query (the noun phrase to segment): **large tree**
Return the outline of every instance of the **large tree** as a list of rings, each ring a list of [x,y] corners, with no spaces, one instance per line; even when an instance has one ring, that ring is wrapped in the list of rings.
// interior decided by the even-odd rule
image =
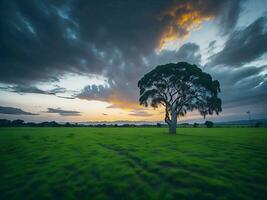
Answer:
[[[137,83],[140,90],[140,97],[139,101],[141,105],[148,106],[149,104],[156,109],[159,105],[165,107],[165,121],[169,127],[169,132],[174,134],[176,133],[177,117],[186,115],[187,111],[198,110],[201,115],[205,117],[206,115],[215,113],[218,115],[221,110],[221,99],[217,97],[220,90],[220,83],[216,80],[212,80],[212,78],[209,74],[204,72],[195,65],[192,65],[185,62],[180,62],[175,64],[173,63],[158,66],[153,70],[148,73]]]

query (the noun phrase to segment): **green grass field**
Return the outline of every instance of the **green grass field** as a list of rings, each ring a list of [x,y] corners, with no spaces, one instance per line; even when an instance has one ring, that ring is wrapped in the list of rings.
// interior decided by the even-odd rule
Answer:
[[[211,129],[201,128],[193,128],[177,129],[177,135],[169,135],[167,129],[163,128],[0,128],[0,199],[79,199],[206,199],[267,199],[267,128],[215,128]]]

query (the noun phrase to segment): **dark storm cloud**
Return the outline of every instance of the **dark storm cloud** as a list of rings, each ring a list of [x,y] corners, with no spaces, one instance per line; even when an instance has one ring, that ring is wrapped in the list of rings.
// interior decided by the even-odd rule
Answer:
[[[63,110],[60,108],[47,108],[47,112],[46,110],[47,113],[52,113],[59,114],[61,116],[80,116],[81,114],[81,112],[68,110]]]
[[[65,98],[72,98],[77,97],[82,99],[108,101],[113,104],[109,107],[131,108],[136,109],[138,102],[138,93],[137,82],[143,75],[157,65],[171,62],[186,61],[199,65],[201,61],[200,47],[193,43],[186,43],[176,51],[163,50],[158,54],[154,53],[162,40],[169,36],[182,37],[187,36],[193,26],[201,21],[214,18],[218,20],[223,33],[231,32],[234,28],[239,14],[241,1],[202,0],[197,1],[191,0],[175,1],[171,0],[125,1],[84,1],[80,0],[74,1],[21,1],[12,0],[0,2],[0,67],[0,83],[15,84],[10,90],[20,93],[32,93],[56,95]],[[60,79],[64,73],[99,74],[108,78],[109,87],[97,86],[88,86],[83,89],[80,94],[68,97],[59,94],[67,92],[62,88],[55,88],[54,90],[44,91],[34,86],[35,83],[41,82],[56,81]],[[182,17],[186,17],[186,23],[177,23]],[[55,109],[48,112],[60,111],[60,109]]]
[[[154,65],[154,66],[162,64],[164,64],[172,62],[174,63],[182,61],[191,63],[199,65],[201,61],[200,46],[194,43],[186,43],[180,47],[177,51],[165,50],[161,51],[160,54],[155,54],[154,53],[153,58],[148,58],[153,62],[149,65]]]
[[[5,87],[5,90],[18,93],[21,94],[29,93],[42,94],[55,95],[55,93],[51,91],[48,91],[42,90],[34,86],[20,85],[16,85],[14,86],[9,86]]]
[[[217,67],[208,70],[213,76],[214,78],[219,80],[220,82],[222,92],[221,95],[223,102],[223,107],[226,108],[242,107],[246,107],[250,105],[256,105],[257,107],[266,108],[267,106],[267,102],[264,100],[267,99],[267,75],[266,77],[267,66],[260,66],[258,67],[252,66],[246,67],[238,68],[234,69],[230,67],[221,68]]]
[[[10,107],[6,107],[0,106],[0,114],[4,114],[15,115],[39,115],[37,114],[36,114],[24,111],[22,109],[18,108]]]
[[[232,84],[237,82],[241,82],[245,79],[252,78],[256,76],[259,76],[263,78],[262,82],[266,77],[262,74],[266,73],[267,67],[267,66],[260,66],[258,67],[252,66],[248,67],[245,67],[231,71],[231,76],[228,77],[229,81],[230,80],[229,84]]]
[[[231,34],[225,44],[223,50],[212,56],[210,66],[218,65],[222,65],[239,67],[256,59],[260,57],[267,52],[267,15],[261,17],[255,21],[247,27],[241,30],[236,31]]]
[[[246,1],[241,1],[236,0],[232,1],[227,1],[224,6],[225,6],[225,8],[221,10],[221,14],[219,18],[218,17],[219,25],[221,28],[221,33],[224,35],[228,34],[228,33],[233,31],[235,27],[238,20],[241,9],[241,2],[245,2]]]
[[[214,40],[210,42],[208,46],[207,50],[209,54],[213,54],[213,52],[216,47],[216,40]]]
[[[1,29],[0,38],[1,47],[0,54],[0,81],[6,83],[32,83],[42,81],[54,81],[59,79],[62,73],[73,72],[78,72],[102,74],[112,77],[117,75],[110,72],[120,70],[124,73],[128,73],[129,68],[142,68],[142,58],[147,56],[157,48],[161,39],[169,26],[174,26],[176,30],[175,34],[186,32],[188,28],[183,24],[178,25],[173,22],[186,14],[189,15],[197,11],[199,17],[216,17],[220,18],[234,12],[232,10],[238,11],[240,1],[235,1],[233,9],[231,1],[210,0],[192,1],[184,1],[175,2],[171,0],[153,1],[118,1],[114,2],[104,1],[24,1],[9,0],[11,1],[1,1],[0,6],[0,25]],[[224,23],[234,24],[232,17],[227,20],[223,20]],[[169,12],[174,9],[175,13],[173,17]],[[132,71],[143,71],[143,69],[135,69]]]
[[[143,71],[139,71],[134,67],[131,69],[126,69],[122,71],[118,70],[117,73],[122,75],[120,76],[114,77],[113,81],[109,81],[109,86],[95,85],[89,85],[85,87],[77,97],[83,99],[104,101],[112,103],[113,105],[107,108],[119,108],[117,107],[126,108],[134,108],[138,107],[138,93],[137,82],[139,78],[141,78],[144,72]],[[199,46],[194,43],[185,43],[181,48],[176,51],[172,51],[164,50],[158,54],[154,53],[147,57],[147,66],[141,69],[151,69],[157,65],[164,64],[170,62],[186,61],[195,64],[199,64],[201,60],[201,56]],[[142,64],[145,65],[145,63]]]
[[[246,109],[250,108],[266,114],[267,110],[266,111],[267,104],[265,99],[267,99],[267,66],[245,66],[249,63],[255,61],[267,52],[267,48],[265,44],[267,43],[267,17],[266,15],[259,18],[245,28],[233,32],[228,38],[223,49],[211,57],[211,61],[207,64],[205,69],[213,75],[217,79],[220,81],[222,92],[221,96],[223,101],[223,108],[238,108],[244,112]]]
[[[89,85],[85,87],[84,87],[80,94],[76,97],[83,99],[93,100],[106,101],[108,100],[109,96],[112,96],[110,87],[105,87],[101,85]]]
[[[0,87],[1,90],[18,93],[19,94],[38,94],[51,95],[56,96],[60,98],[71,99],[75,99],[75,95],[77,92],[78,91],[68,90],[66,88],[55,85],[53,89],[48,90],[44,90],[37,88],[39,87],[28,85],[11,85],[13,86],[8,85],[6,86]]]
[[[64,7],[60,8],[56,5],[49,3],[46,1],[28,1],[24,2],[20,1],[1,1],[1,22],[1,31],[0,35],[1,45],[1,53],[0,57],[1,67],[1,82],[14,83],[31,83],[35,81],[39,81],[58,80],[59,75],[65,72],[76,71],[73,66],[82,68],[84,64],[82,58],[89,54],[87,57],[90,57],[90,53],[91,49],[87,43],[75,38],[68,30],[76,30],[78,25],[67,17],[69,11],[64,11]],[[97,59],[94,59],[94,63],[97,63]],[[91,68],[93,69],[94,64],[92,63]]]

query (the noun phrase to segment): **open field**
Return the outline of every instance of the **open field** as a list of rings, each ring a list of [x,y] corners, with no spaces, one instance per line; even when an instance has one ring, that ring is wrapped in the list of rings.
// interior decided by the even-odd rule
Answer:
[[[267,128],[215,128],[211,129],[201,128],[193,128],[177,129],[177,135],[169,135],[166,128],[0,128],[0,199],[126,199],[242,199],[267,199]]]

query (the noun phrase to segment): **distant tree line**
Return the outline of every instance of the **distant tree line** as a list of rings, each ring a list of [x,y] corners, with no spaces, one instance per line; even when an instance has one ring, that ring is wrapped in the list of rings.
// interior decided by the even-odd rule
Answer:
[[[129,127],[144,126],[149,127],[158,126],[160,125],[144,124],[140,125],[130,124],[125,124],[119,125],[115,123],[113,124],[104,124],[106,123],[100,124],[90,124],[88,125],[84,124],[72,123],[68,122],[64,123],[58,123],[55,121],[50,121],[37,123],[33,122],[26,122],[23,120],[19,119],[11,121],[11,120],[4,119],[0,119],[0,127]]]
[[[72,123],[68,122],[64,123],[57,123],[56,121],[44,122],[37,123],[33,122],[26,122],[23,120],[19,119],[11,121],[11,120],[4,119],[0,119],[0,127],[156,127],[160,128],[164,127],[168,127],[167,124],[162,123],[148,124],[138,124],[140,125],[134,124],[120,124],[120,125],[115,123],[113,124],[104,124],[106,123],[100,124],[90,124],[88,125],[84,124]],[[232,124],[216,124],[211,121],[207,121],[203,124],[199,123],[183,123],[177,124],[178,129],[179,128],[201,128],[205,127],[209,128],[216,127],[267,127],[267,123],[257,122],[256,123],[252,125],[248,124],[246,125]]]

